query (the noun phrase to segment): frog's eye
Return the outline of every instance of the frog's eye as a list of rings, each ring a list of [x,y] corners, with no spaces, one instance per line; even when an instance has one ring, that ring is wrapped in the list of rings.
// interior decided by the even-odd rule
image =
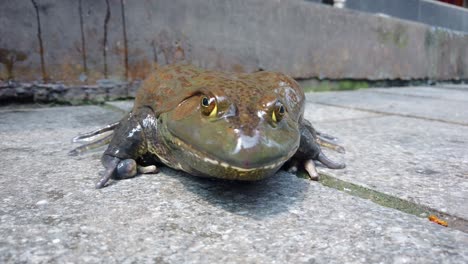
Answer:
[[[273,111],[272,112],[272,118],[273,122],[280,122],[284,116],[285,114],[285,109],[283,105],[279,102],[277,102],[274,107]]]
[[[208,98],[210,97],[204,96],[202,96],[200,101],[201,109],[202,114],[209,117],[215,117],[217,114],[217,103],[214,97]]]

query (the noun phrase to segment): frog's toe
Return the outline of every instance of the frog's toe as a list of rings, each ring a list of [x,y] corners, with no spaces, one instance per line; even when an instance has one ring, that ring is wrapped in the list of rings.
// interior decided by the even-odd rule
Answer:
[[[135,160],[133,159],[126,159],[119,162],[119,164],[117,166],[117,172],[115,176],[116,179],[124,179],[134,177],[137,173],[137,164]]]
[[[327,137],[323,137],[323,135],[317,135],[316,141],[320,146],[328,148],[340,153],[344,154],[345,153],[345,149],[344,147],[339,145],[336,143],[337,139],[335,137],[332,141],[331,139]]]
[[[333,169],[342,169],[346,167],[345,163],[341,163],[333,161],[326,156],[321,151],[317,157],[318,162],[319,161],[328,168]]]
[[[297,159],[291,159],[285,164],[284,169],[286,171],[290,173],[295,174],[298,172],[299,162]]]
[[[103,175],[95,185],[96,189],[100,189],[104,187],[111,178],[113,178],[116,173],[116,171],[117,167],[121,160],[118,158],[109,156],[103,156],[102,162],[106,169]]]
[[[288,169],[287,167],[287,172],[294,174],[296,174],[298,171],[298,167],[295,165],[290,166]]]
[[[110,179],[124,179],[134,177],[137,173],[137,165],[136,161],[132,159],[128,159],[122,160],[118,158],[109,156],[103,156],[103,164],[105,165],[106,169],[103,175],[100,179],[96,184],[95,187],[98,189],[105,187],[107,183]]]
[[[308,174],[310,179],[316,181],[320,180],[319,179],[319,174],[317,171],[314,161],[311,159],[307,160],[306,160],[304,164],[304,167]]]
[[[138,166],[137,171],[138,169],[138,173],[144,174],[157,173],[159,172],[158,168],[154,165],[149,165],[151,166]]]

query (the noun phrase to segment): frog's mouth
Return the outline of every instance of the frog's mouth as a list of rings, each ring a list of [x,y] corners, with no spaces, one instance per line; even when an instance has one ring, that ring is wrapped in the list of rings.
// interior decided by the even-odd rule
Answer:
[[[194,175],[219,178],[233,180],[242,180],[246,181],[259,180],[272,175],[280,169],[284,163],[292,157],[295,153],[297,149],[293,149],[284,155],[274,158],[269,162],[241,164],[242,162],[234,162],[222,159],[199,149],[188,143],[166,130],[167,134],[165,138],[165,143],[178,161],[176,164],[165,164],[173,168],[182,170]]]

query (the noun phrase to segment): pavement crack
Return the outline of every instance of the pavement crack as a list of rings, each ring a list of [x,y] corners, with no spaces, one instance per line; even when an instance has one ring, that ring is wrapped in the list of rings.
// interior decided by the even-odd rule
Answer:
[[[448,227],[454,229],[467,233],[468,233],[468,220],[442,212],[413,202],[367,188],[356,184],[341,180],[328,174],[321,172],[319,182],[323,185],[346,193],[361,198],[366,199],[385,207],[390,208],[422,218],[427,218],[431,215],[435,215],[439,218],[447,221],[449,225]]]
[[[379,114],[374,116],[359,117],[343,119],[331,120],[317,121],[314,123],[318,123],[329,124],[338,123],[347,121],[362,120],[367,120],[371,119],[382,118],[390,115],[383,114]]]
[[[107,48],[108,42],[108,25],[110,18],[111,15],[110,8],[109,0],[105,0],[106,2],[106,13],[104,21],[104,31],[103,46],[103,50],[104,70],[104,76],[107,80],[108,76],[108,69],[107,56],[107,52],[108,46]]]
[[[79,0],[78,5],[79,19],[80,23],[81,41],[81,49],[82,57],[83,71],[85,75],[88,75],[87,62],[86,42],[84,31],[83,13],[82,6],[82,0]]]
[[[49,80],[46,69],[44,54],[44,48],[42,36],[42,32],[41,25],[39,7],[36,1],[37,0],[31,0],[32,3],[34,7],[36,15],[37,29],[37,35],[39,44],[39,48],[41,67],[42,77],[44,82],[46,82]]]
[[[436,100],[445,101],[449,101],[462,102],[464,103],[468,101],[466,100],[462,100],[446,98],[441,98],[433,96],[423,95],[417,95],[409,93],[396,93],[385,91],[380,90],[378,91],[372,91],[373,93],[377,93],[391,95],[401,95],[407,97],[411,97]],[[432,88],[435,89],[437,88]]]
[[[152,40],[151,42],[153,57],[153,61],[154,65],[157,65],[158,64],[157,53],[156,45],[155,40]]]
[[[124,56],[125,76],[125,80],[128,80],[129,74],[129,69],[128,50],[127,30],[126,28],[125,9],[125,0],[122,0],[120,1],[121,5],[121,10],[123,34],[124,46]],[[127,90],[127,95],[128,93],[128,88]]]

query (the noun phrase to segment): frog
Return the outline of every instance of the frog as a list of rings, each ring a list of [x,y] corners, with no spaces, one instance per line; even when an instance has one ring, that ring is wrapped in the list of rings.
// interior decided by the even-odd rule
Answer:
[[[80,135],[72,141],[87,143],[73,150],[70,154],[77,154],[97,145],[109,144],[100,159],[105,170],[95,186],[99,189],[105,187],[111,179],[116,180],[131,178],[141,173],[156,173],[162,165],[196,176],[238,181],[257,181],[272,176],[283,167],[295,174],[302,165],[311,179],[318,179],[316,163],[331,169],[345,169],[345,163],[333,161],[324,154],[321,147],[327,147],[344,154],[344,148],[336,143],[336,138],[318,131],[304,118],[305,104],[305,93],[296,80],[285,74],[272,71],[260,71],[249,73],[226,72],[205,69],[189,64],[176,64],[160,67],[148,76],[142,83],[136,94],[133,109],[119,121],[94,131]]]

